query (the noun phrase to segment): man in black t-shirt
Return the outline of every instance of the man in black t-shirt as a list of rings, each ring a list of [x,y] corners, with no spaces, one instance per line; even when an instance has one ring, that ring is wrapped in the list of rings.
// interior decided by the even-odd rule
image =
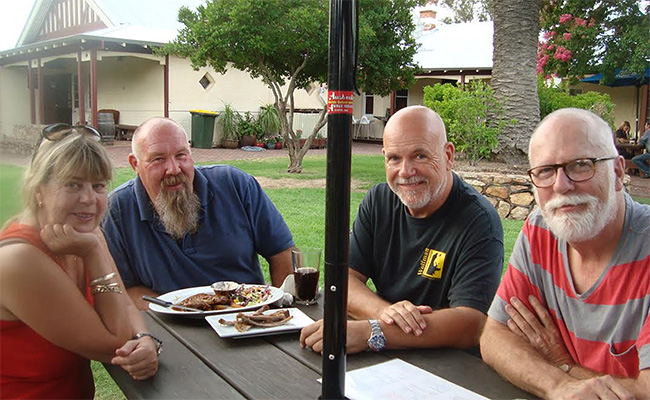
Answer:
[[[383,140],[387,183],[380,184],[372,188],[361,203],[350,240],[348,310],[349,316],[357,320],[348,322],[347,352],[352,353],[368,349],[379,351],[384,348],[437,347],[472,348],[476,346],[488,309],[499,283],[503,262],[503,235],[501,223],[495,209],[483,196],[453,173],[454,145],[447,141],[444,123],[433,110],[420,106],[411,106],[398,111],[386,124]],[[303,329],[300,340],[302,345],[318,352],[322,351],[322,320]],[[372,292],[367,286],[367,280],[371,278],[378,292]]]

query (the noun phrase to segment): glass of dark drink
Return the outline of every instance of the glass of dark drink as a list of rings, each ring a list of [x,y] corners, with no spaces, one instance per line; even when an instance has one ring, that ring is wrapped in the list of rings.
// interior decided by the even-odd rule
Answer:
[[[321,249],[317,248],[303,248],[297,248],[292,250],[292,260],[294,271],[294,276],[296,296],[296,303],[306,305],[317,303]]]

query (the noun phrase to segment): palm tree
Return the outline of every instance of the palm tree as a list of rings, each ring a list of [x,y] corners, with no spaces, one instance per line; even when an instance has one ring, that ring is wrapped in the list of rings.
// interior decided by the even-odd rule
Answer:
[[[493,14],[494,21],[492,85],[497,97],[503,106],[506,120],[516,120],[515,124],[508,124],[500,138],[496,157],[507,162],[520,163],[525,162],[529,139],[539,119],[539,101],[537,91],[536,68],[538,35],[540,30],[539,23],[539,16],[542,0],[500,0],[494,2]]]

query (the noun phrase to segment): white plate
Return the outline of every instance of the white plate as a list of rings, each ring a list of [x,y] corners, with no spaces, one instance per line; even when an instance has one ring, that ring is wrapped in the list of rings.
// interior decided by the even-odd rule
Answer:
[[[247,332],[240,332],[233,326],[227,325],[223,325],[218,322],[221,318],[228,321],[234,321],[238,312],[233,312],[229,314],[210,316],[206,317],[205,319],[221,338],[241,338],[261,336],[297,331],[314,322],[312,319],[297,308],[286,308],[293,317],[293,318],[283,325],[272,327],[251,327]],[[270,310],[264,313],[268,314],[278,310]]]
[[[200,312],[180,311],[154,304],[149,302],[149,309],[156,312],[164,314],[184,316],[195,318],[202,318],[207,315],[230,313],[236,311],[241,311],[253,309],[257,309],[262,306],[267,304],[271,304],[281,299],[284,294],[282,290],[272,286],[268,286],[271,292],[269,297],[264,302],[237,308],[228,307],[222,310]],[[203,293],[214,294],[211,286],[201,286],[182,289],[173,291],[157,297],[162,300],[177,303],[195,294]],[[267,285],[254,285],[246,284],[245,287],[265,286]]]

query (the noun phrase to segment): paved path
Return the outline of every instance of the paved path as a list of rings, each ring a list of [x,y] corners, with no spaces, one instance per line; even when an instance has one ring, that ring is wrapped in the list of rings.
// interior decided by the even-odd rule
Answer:
[[[221,148],[205,149],[193,148],[192,151],[195,162],[218,162],[222,160],[251,159],[259,159],[275,157],[283,157],[287,158],[287,149],[275,150],[266,150],[259,152],[250,152],[237,149],[225,149]],[[115,141],[113,145],[106,146],[107,151],[115,167],[124,167],[128,166],[128,155],[130,152],[131,141]],[[630,176],[630,194],[650,198],[650,179],[643,179],[637,176]],[[354,141],[352,148],[353,154],[373,154],[380,155],[382,147],[381,143],[374,143]],[[22,166],[26,166],[29,161],[29,157],[6,154],[0,154],[0,162]],[[306,156],[321,155],[326,155],[326,149],[310,149]]]
[[[239,149],[230,149],[218,148],[208,149],[192,148],[192,155],[195,162],[218,162],[222,160],[254,159],[273,158],[286,157],[288,163],[288,154],[287,149],[255,151],[257,152],[246,151]],[[107,151],[113,162],[116,167],[128,166],[127,158],[130,151],[130,142],[126,141],[116,141],[113,146],[106,146]],[[382,145],[378,143],[355,142],[353,144],[353,154],[381,154]],[[306,156],[322,155],[326,156],[326,149],[310,149]]]
[[[286,157],[288,162],[288,154],[286,149],[274,150],[265,150],[257,152],[244,151],[240,149],[228,149],[218,148],[208,149],[192,148],[192,155],[195,162],[218,162],[222,160],[255,159]],[[128,167],[128,155],[131,151],[131,141],[115,141],[113,145],[109,145],[105,147],[115,167]],[[382,147],[381,143],[375,143],[361,142],[353,141],[353,154],[371,154],[380,155]],[[25,166],[29,163],[29,157],[2,153],[0,156],[0,162],[14,165]],[[321,155],[326,155],[326,149],[310,149],[306,156]]]

